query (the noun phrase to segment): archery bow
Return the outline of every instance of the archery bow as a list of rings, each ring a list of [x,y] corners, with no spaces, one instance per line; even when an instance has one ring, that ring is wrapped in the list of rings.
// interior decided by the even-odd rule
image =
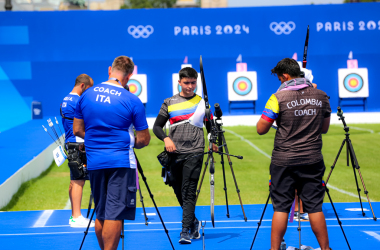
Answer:
[[[211,210],[211,219],[213,227],[215,227],[214,222],[214,178],[215,168],[214,161],[213,157],[211,157],[210,168],[210,190],[211,202],[210,206]]]
[[[216,133],[215,129],[216,129],[214,121],[211,117],[210,107],[208,99],[207,89],[205,80],[203,67],[202,56],[200,56],[200,70],[202,82],[204,99],[205,103],[205,115],[208,120],[211,124],[211,135],[209,140],[211,149],[212,150],[212,143],[216,143]],[[214,164],[214,160],[212,156],[212,151],[211,152],[211,157],[209,157],[210,161],[210,186],[211,206],[210,204],[211,210],[211,218],[213,227],[215,227],[214,224],[214,175],[215,169]]]
[[[308,43],[309,39],[309,24],[307,28],[307,33],[305,43],[304,49],[303,60],[303,68],[306,68],[307,60]]]

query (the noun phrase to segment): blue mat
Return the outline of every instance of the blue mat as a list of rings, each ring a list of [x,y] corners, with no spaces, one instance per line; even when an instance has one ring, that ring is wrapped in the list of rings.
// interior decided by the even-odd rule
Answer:
[[[53,141],[43,129],[42,126],[48,127],[46,119],[55,117],[44,117],[44,119],[38,120],[32,120],[12,128],[4,132],[0,133],[0,157],[2,161],[2,168],[0,174],[0,184],[1,184],[49,146]],[[49,133],[52,133],[49,128]],[[55,130],[58,130],[57,126]]]
[[[27,249],[31,250],[64,249],[78,249],[82,241],[85,229],[69,228],[68,221],[71,214],[70,210],[50,210],[44,211],[0,212],[1,225],[0,230],[0,249]],[[237,205],[230,205],[230,218],[226,218],[226,206],[215,206],[215,228],[213,228],[210,219],[210,206],[199,206],[195,209],[198,220],[207,220],[205,231],[205,249],[249,249],[251,245],[264,205],[245,205],[244,208],[249,222],[244,222],[241,207]],[[368,203],[363,203],[366,211],[366,217],[361,216],[360,203],[336,203],[335,206],[352,249],[379,249],[380,243],[380,222],[373,220]],[[147,208],[149,226],[145,226],[142,209],[138,208],[137,212],[136,221],[125,221],[125,249],[137,249],[141,250],[156,249],[172,249],[157,214],[155,208]],[[198,240],[193,240],[191,245],[180,245],[178,242],[181,229],[181,207],[163,207],[159,209],[174,245],[175,249],[202,249],[202,238]],[[322,207],[326,217],[331,247],[335,250],[348,249],[342,233],[330,204],[326,202]],[[252,249],[270,249],[270,242],[271,219],[273,214],[272,206],[269,204],[266,212],[255,243]],[[302,244],[317,248],[318,244],[310,226],[310,222],[301,222],[301,235]],[[288,223],[288,228],[285,239],[288,246],[298,246],[298,222]],[[90,228],[83,249],[99,249],[94,228]],[[380,202],[372,203],[375,212],[380,213]],[[81,214],[86,214],[87,210],[83,210]],[[122,249],[121,240],[118,249]]]

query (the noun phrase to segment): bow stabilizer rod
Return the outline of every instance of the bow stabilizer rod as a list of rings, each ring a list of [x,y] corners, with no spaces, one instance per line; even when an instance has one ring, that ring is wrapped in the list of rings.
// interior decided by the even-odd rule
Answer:
[[[306,68],[307,62],[307,55],[308,49],[309,33],[309,26],[308,24],[306,37],[304,49],[303,60],[303,68]]]

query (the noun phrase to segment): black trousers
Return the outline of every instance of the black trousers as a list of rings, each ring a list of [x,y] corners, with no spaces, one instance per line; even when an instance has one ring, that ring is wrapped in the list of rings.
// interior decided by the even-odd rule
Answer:
[[[203,155],[192,157],[193,156],[198,155],[202,152],[199,153],[179,154],[172,155],[170,167],[174,180],[172,187],[179,203],[183,209],[182,228],[191,228],[195,219],[195,214],[196,194],[197,186],[199,179],[203,161]],[[175,163],[176,160],[184,159],[189,158],[190,159],[185,160]]]

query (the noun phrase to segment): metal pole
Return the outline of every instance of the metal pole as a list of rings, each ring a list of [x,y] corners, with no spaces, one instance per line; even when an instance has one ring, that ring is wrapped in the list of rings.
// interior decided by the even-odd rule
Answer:
[[[13,7],[11,3],[11,0],[6,0],[5,3],[4,7],[6,11],[11,11]]]

